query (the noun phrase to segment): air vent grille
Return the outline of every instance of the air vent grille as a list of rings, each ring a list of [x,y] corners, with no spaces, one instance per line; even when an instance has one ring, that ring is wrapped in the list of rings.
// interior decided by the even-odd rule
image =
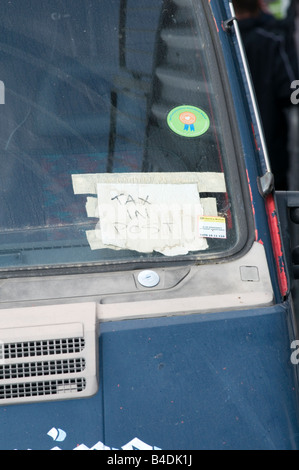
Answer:
[[[5,360],[10,359],[16,359],[29,357],[33,357],[54,355],[78,353],[82,351],[85,347],[85,343],[84,338],[68,338],[64,339],[60,339],[39,341],[22,342],[7,344],[2,345],[3,352],[3,356]]]
[[[25,308],[7,309],[0,310],[0,406],[55,400],[63,400],[93,396],[98,390],[98,334],[96,314],[96,305],[92,303],[79,303]]]
[[[12,384],[0,385],[0,400],[6,400],[38,397],[51,396],[61,394],[66,394],[82,392],[86,386],[86,382],[84,378],[77,378],[73,379],[58,380],[38,382],[18,383]]]
[[[79,373],[85,370],[85,360],[82,358],[78,358],[76,359],[71,359],[50,361],[25,363],[9,364],[0,366],[0,380],[4,380],[43,376]]]

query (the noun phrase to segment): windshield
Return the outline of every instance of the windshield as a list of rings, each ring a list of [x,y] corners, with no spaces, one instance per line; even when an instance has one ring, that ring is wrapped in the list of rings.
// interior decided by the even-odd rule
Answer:
[[[104,263],[182,258],[215,258],[236,249],[247,230],[244,218],[233,148],[223,92],[206,18],[200,0],[99,0],[95,1],[69,0],[1,0],[0,77],[1,81],[0,130],[0,269]]]

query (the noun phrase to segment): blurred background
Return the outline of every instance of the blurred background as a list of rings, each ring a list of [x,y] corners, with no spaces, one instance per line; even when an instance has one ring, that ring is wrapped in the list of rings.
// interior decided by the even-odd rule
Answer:
[[[279,20],[286,21],[292,23],[294,41],[297,53],[298,64],[299,62],[299,0],[265,0],[265,3],[271,13]],[[299,108],[294,106],[290,111],[290,119],[291,133],[289,142],[290,160],[290,167],[288,176],[289,186],[289,190],[299,190],[299,112]],[[299,74],[295,79],[299,81]]]
[[[299,0],[233,0],[234,5],[251,72],[262,119],[273,173],[274,173],[276,190],[299,190],[299,105],[294,105],[291,101],[291,96],[294,90],[291,85],[299,79]]]

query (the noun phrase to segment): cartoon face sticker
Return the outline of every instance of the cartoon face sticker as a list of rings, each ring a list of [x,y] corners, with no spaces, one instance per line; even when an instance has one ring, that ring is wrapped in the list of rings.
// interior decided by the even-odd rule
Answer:
[[[167,117],[167,122],[170,129],[178,135],[184,137],[188,137],[192,138],[200,136],[206,133],[210,126],[210,120],[207,114],[202,110],[193,106],[180,106],[175,108],[170,111]]]

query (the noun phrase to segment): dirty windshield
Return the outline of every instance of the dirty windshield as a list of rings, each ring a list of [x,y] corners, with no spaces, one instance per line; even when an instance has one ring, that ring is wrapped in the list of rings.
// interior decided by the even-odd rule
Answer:
[[[211,15],[207,1],[204,9],[200,0],[94,0],[1,0],[0,37],[1,74],[0,137],[0,269],[72,265],[184,258],[217,257],[237,247],[243,229],[239,196],[237,208],[234,203],[238,190],[226,108],[214,51],[205,10]]]

